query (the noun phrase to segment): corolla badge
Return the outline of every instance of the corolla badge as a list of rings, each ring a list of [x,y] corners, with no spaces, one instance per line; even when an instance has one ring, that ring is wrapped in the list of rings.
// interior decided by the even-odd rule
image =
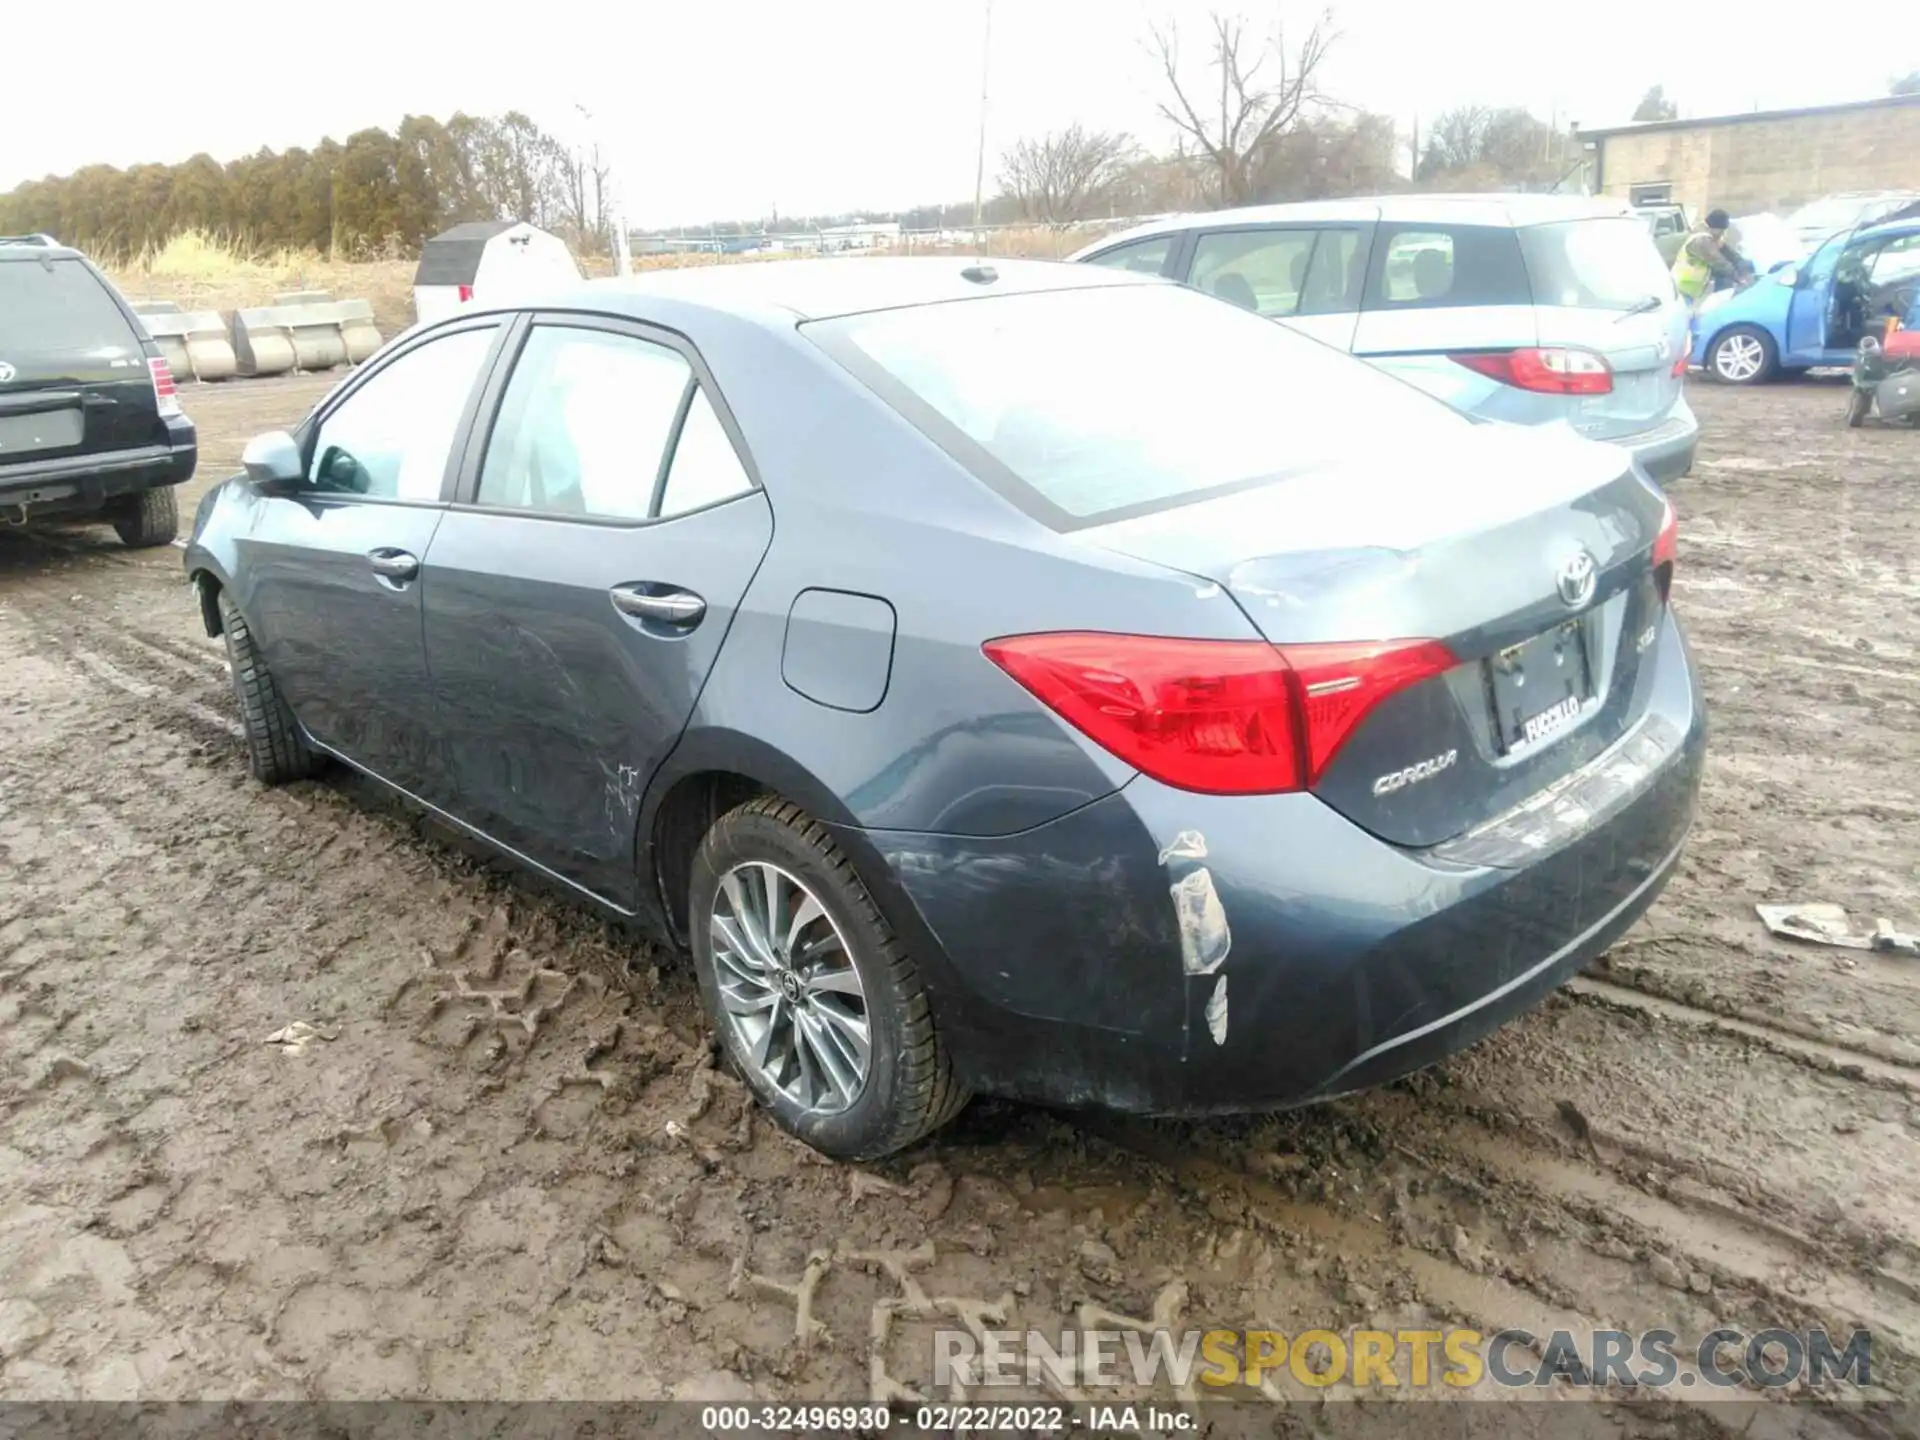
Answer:
[[[17,371],[13,365],[4,361],[0,361],[0,385],[10,382],[15,378]]]
[[[1592,555],[1584,549],[1580,549],[1563,561],[1556,574],[1556,586],[1559,596],[1568,607],[1577,609],[1583,607],[1592,599],[1597,583],[1597,565]]]

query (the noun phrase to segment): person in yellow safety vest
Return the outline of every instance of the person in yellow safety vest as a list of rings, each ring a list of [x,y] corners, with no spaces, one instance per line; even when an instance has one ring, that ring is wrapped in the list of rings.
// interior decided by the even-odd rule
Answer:
[[[1671,273],[1676,287],[1692,307],[1696,309],[1711,289],[1716,278],[1738,282],[1741,273],[1725,244],[1726,233],[1730,226],[1730,219],[1723,209],[1715,209],[1707,215],[1705,228],[1690,235],[1677,252]]]

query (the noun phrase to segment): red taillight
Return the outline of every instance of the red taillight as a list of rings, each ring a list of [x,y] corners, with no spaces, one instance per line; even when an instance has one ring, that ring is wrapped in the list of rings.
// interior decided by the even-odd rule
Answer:
[[[1672,577],[1677,559],[1677,542],[1678,528],[1677,515],[1670,500],[1663,499],[1663,514],[1652,550],[1651,560],[1662,601],[1666,600],[1670,593]]]
[[[1510,350],[1457,353],[1448,357],[1458,364],[1516,388],[1539,393],[1573,395],[1607,394],[1613,390],[1613,372],[1605,358],[1595,352],[1570,348],[1528,348]]]
[[[1392,641],[1375,643],[1286,646],[1280,651],[1293,673],[1301,695],[1308,756],[1309,783],[1316,783],[1337,751],[1370,712],[1387,697],[1448,671],[1457,661],[1447,646],[1435,641]]]
[[[1442,644],[1426,641],[1275,647],[1264,642],[1216,641],[1074,632],[1010,637],[983,646],[988,656],[1057,714],[1122,760],[1165,784],[1188,790],[1222,794],[1271,793],[1309,788],[1368,712],[1389,695],[1450,668],[1455,660]]]
[[[458,301],[463,304],[471,301],[473,297],[473,287],[468,284],[460,284],[457,288]]]
[[[167,360],[160,357],[152,357],[147,361],[155,395],[157,410],[161,416],[176,416],[183,413],[174,378]]]
[[[1690,352],[1683,350],[1671,368],[1670,375],[1675,378],[1683,378],[1688,375],[1690,367]]]

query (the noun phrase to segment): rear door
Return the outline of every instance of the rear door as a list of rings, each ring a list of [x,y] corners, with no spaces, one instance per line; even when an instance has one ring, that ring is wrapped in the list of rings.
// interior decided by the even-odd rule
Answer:
[[[1637,219],[1623,216],[1591,218],[1526,227],[1518,231],[1534,297],[1539,344],[1548,347],[1568,347],[1599,354],[1613,373],[1608,392],[1571,398],[1568,418],[1578,432],[1594,439],[1616,440],[1638,435],[1667,421],[1681,397],[1689,344],[1690,317],[1656,248]]]
[[[117,296],[87,263],[75,256],[36,256],[30,247],[19,247],[19,252],[0,261],[0,476],[8,465],[72,459],[166,444],[168,435],[160,415],[144,339]]]
[[[1186,274],[1187,282],[1196,288],[1277,321],[1343,351],[1352,347],[1372,226],[1366,222],[1342,225],[1274,225],[1201,231],[1195,235]]]
[[[713,380],[685,340],[621,321],[553,315],[528,324],[512,367],[491,385],[492,432],[466,455],[458,502],[434,535],[426,566],[426,648],[466,821],[556,875],[619,904],[631,900],[635,879],[635,820],[645,787],[683,729],[771,535],[772,513]]]
[[[1541,420],[1539,396],[1528,395],[1456,363],[1447,357],[1460,352],[1509,350],[1538,344],[1531,288],[1516,232],[1506,227],[1420,222],[1393,222],[1380,225],[1372,244],[1353,352],[1469,414],[1533,424]]]
[[[455,439],[471,414],[504,325],[496,318],[470,321],[423,335],[338,392],[303,430],[307,481],[289,493],[262,497],[256,521],[238,541],[237,598],[292,709],[315,739],[410,794],[444,807],[452,798],[451,775],[437,740],[437,724],[422,643],[422,564],[450,493]]]

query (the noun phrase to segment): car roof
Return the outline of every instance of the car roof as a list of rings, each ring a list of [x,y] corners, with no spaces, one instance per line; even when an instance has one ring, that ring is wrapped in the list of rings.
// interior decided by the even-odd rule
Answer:
[[[1004,295],[1161,283],[1156,279],[1050,261],[986,259],[978,257],[856,257],[757,261],[647,271],[630,277],[592,280],[554,292],[549,303],[643,316],[653,299],[788,327],[796,322],[874,311]],[[528,299],[511,308],[537,308]]]
[[[1325,223],[1379,221],[1387,223],[1445,223],[1519,227],[1576,219],[1634,215],[1633,208],[1622,198],[1601,196],[1431,193],[1286,203],[1163,216],[1101,239],[1077,252],[1073,259],[1125,241],[1193,230],[1287,223]]]
[[[0,261],[38,261],[56,259],[85,259],[81,251],[61,244],[47,235],[23,235],[19,236],[0,236]]]

